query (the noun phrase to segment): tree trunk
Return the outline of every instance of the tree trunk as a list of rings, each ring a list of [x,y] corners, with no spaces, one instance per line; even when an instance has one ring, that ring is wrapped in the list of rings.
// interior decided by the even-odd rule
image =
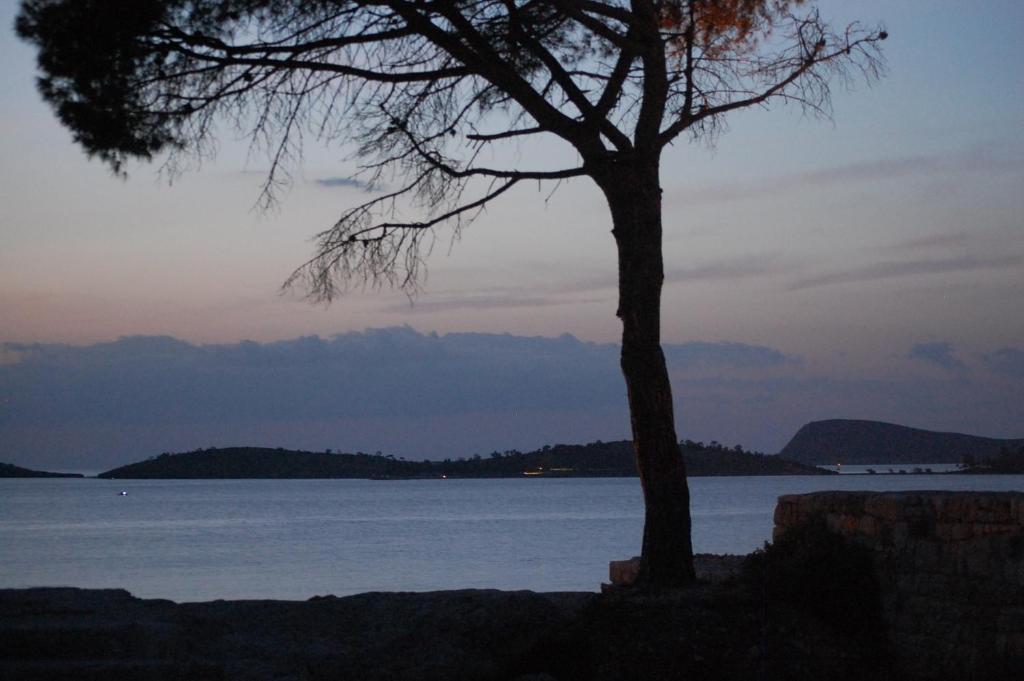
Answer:
[[[691,523],[686,472],[675,429],[671,389],[660,341],[660,297],[664,277],[662,251],[661,197],[657,157],[614,164],[604,172],[596,173],[595,178],[608,200],[613,220],[613,233],[618,249],[619,279],[619,303],[617,313],[622,322],[621,366],[627,387],[635,454],[645,502],[645,520],[638,586],[663,588],[684,585],[695,579],[691,538]]]

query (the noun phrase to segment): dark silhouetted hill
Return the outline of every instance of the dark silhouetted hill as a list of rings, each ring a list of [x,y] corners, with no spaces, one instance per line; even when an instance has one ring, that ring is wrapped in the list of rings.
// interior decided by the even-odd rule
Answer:
[[[85,476],[79,474],[59,473],[31,470],[7,463],[0,463],[0,478],[80,478]]]
[[[172,478],[176,479],[241,478],[354,478],[367,479],[541,477],[616,477],[637,475],[630,441],[598,442],[583,445],[556,445],[525,453],[514,450],[454,460],[434,461],[412,461],[379,454],[320,453],[279,449],[243,447],[199,450],[176,454],[166,453],[154,458],[120,467],[100,474],[100,478]],[[730,475],[790,475],[823,474],[819,469],[768,455],[743,451],[741,447],[727,448],[715,443],[708,445],[686,441],[680,445],[691,476]]]
[[[1013,449],[1024,445],[1024,440],[996,439],[958,433],[936,432],[876,421],[835,419],[808,423],[801,428],[779,454],[780,457],[808,464],[836,464],[960,463],[966,459],[982,460],[995,456],[1004,448]]]
[[[157,457],[124,466],[99,474],[99,478],[162,478],[185,479],[286,478],[370,478],[415,476],[422,464],[397,460],[385,456],[365,454],[338,454],[288,450],[280,448],[233,447],[229,448],[213,448],[182,453],[164,453]]]

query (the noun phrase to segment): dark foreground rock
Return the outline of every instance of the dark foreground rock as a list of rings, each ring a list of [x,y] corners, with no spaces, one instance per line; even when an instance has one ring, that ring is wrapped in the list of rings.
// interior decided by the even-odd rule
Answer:
[[[0,591],[0,678],[14,680],[73,679],[77,681],[126,679],[355,680],[609,681],[623,679],[854,679],[867,670],[875,678],[884,678],[871,651],[831,634],[828,628],[779,609],[766,618],[764,606],[734,585],[706,583],[662,595],[477,591],[417,593],[371,593],[342,598],[324,597],[303,602],[249,601],[190,603],[135,599],[127,591],[51,588]]]
[[[0,679],[499,679],[519,671],[544,638],[564,627],[593,596],[589,594],[537,594],[529,592],[469,591],[420,593],[369,593],[345,598],[323,597],[304,602],[272,601],[221,601],[177,604],[169,601],[136,599],[124,590],[44,589],[0,591]]]

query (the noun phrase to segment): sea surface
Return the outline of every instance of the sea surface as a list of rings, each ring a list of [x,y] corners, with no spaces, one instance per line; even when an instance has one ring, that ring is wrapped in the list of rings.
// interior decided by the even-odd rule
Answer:
[[[594,591],[607,576],[607,562],[639,553],[643,516],[640,483],[634,478],[368,481],[358,480],[199,480],[0,479],[0,587],[65,586],[127,589],[137,596],[185,601],[258,598],[305,599],[315,595],[470,588]],[[775,501],[779,495],[824,490],[965,490],[1024,491],[1024,476],[938,475],[878,475],[691,478],[694,550],[713,553],[749,553],[770,538]]]

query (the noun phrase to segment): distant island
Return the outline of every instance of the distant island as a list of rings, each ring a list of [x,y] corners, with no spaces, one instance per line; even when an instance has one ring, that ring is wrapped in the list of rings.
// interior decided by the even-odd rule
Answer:
[[[998,456],[1002,450],[1013,451],[1024,446],[1024,439],[998,439],[958,433],[936,432],[876,421],[833,419],[811,422],[803,426],[778,455],[789,460],[811,465],[858,464],[911,464],[979,462]]]
[[[80,478],[85,477],[81,474],[61,473],[39,471],[33,470],[6,463],[0,463],[0,478]]]
[[[556,445],[525,453],[513,450],[457,459],[412,461],[380,454],[315,452],[249,447],[214,448],[174,454],[169,453],[100,473],[99,478],[121,479],[347,478],[370,479],[465,478],[578,477],[631,477],[637,475],[631,441],[597,442],[584,445]],[[819,468],[760,453],[744,451],[740,446],[728,448],[716,442],[706,444],[684,440],[680,445],[690,476],[789,475],[821,475],[830,473]]]
[[[261,447],[208,448],[179,453],[167,453],[100,473],[97,478],[151,479],[338,478],[369,479],[567,477],[636,477],[632,441],[623,440],[575,445],[558,444],[527,452],[515,450],[443,460],[410,460],[380,453],[317,452]],[[835,473],[818,466],[841,464],[879,465],[957,463],[963,473],[1024,473],[1024,439],[1000,439],[955,433],[934,432],[879,421],[836,419],[810,422],[802,427],[777,456],[747,451],[740,446],[728,447],[714,441],[707,443],[685,440],[679,444],[690,476],[822,475]],[[0,464],[0,477],[84,477],[80,475],[35,471],[8,464]]]

